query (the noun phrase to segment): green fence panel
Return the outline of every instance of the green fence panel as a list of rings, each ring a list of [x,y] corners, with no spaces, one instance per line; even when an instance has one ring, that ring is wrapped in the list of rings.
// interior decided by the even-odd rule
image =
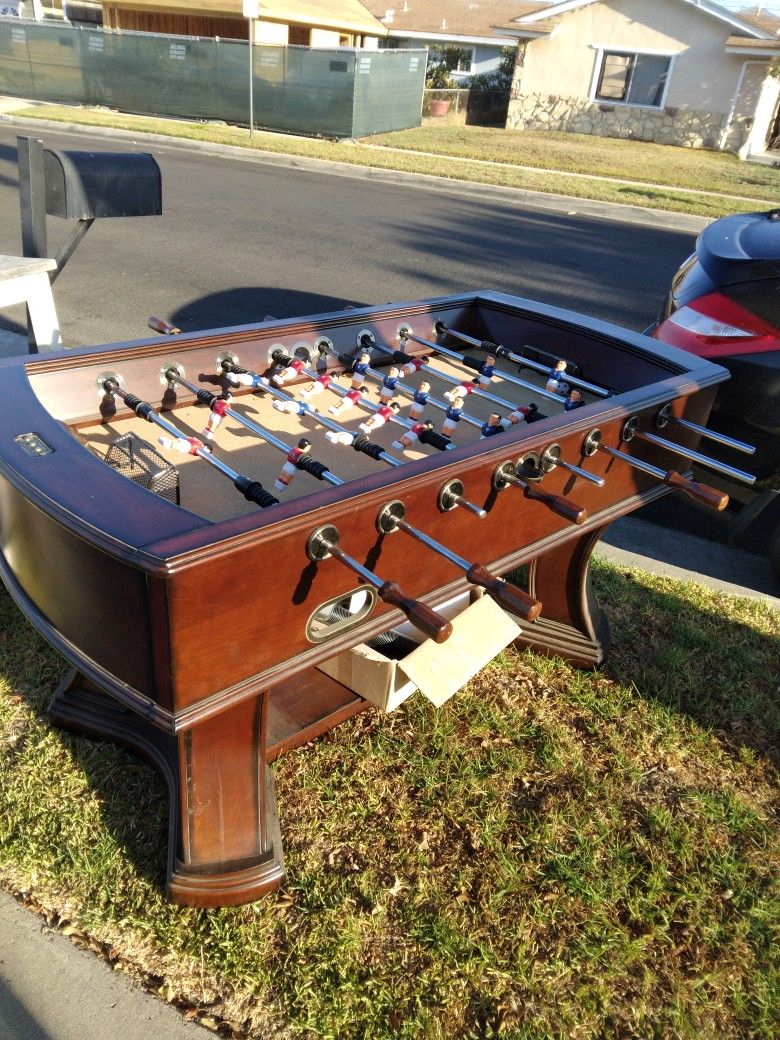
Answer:
[[[331,50],[290,47],[253,46],[251,54],[245,42],[147,33],[121,32],[10,20],[0,20],[0,92],[38,100],[103,106],[129,112],[249,123],[250,59],[255,126],[278,130],[335,137],[351,137],[419,124],[425,65],[424,52]]]
[[[0,21],[0,91],[13,96],[34,98],[35,94],[28,49],[28,33],[26,24],[15,24],[9,20]]]
[[[359,51],[356,74],[353,136],[357,137],[420,125],[421,105],[426,69],[426,52],[414,50]]]

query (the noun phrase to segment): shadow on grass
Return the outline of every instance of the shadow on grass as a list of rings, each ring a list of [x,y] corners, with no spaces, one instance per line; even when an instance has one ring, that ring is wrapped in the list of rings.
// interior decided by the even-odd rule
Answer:
[[[676,715],[684,716],[716,737],[729,754],[739,757],[745,748],[778,764],[780,657],[780,620],[770,609],[752,601],[734,601],[699,589],[627,572],[600,563],[594,566],[595,589],[612,626],[613,646],[600,673],[572,673],[562,664],[561,675],[594,708],[596,726],[605,677]],[[154,771],[123,750],[65,733],[60,740],[79,772],[83,772],[99,804],[103,823],[140,874],[159,888],[164,882],[167,835],[167,797],[164,784]],[[4,592],[0,597],[3,631],[0,647],[0,674],[12,694],[21,695],[38,719],[48,726],[47,705],[66,665],[31,629]],[[351,723],[346,723],[343,739],[348,740]],[[331,739],[339,742],[338,730]]]

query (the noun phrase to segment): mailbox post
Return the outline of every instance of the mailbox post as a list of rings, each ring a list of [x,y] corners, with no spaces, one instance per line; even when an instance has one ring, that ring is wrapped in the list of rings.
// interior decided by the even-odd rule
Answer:
[[[162,211],[161,173],[156,160],[146,153],[87,152],[44,148],[42,141],[34,138],[17,136],[23,257],[48,258],[46,216],[50,215],[76,221],[56,257],[56,267],[48,275],[52,284],[96,218],[160,215]],[[32,353],[36,346],[28,314],[28,342]]]

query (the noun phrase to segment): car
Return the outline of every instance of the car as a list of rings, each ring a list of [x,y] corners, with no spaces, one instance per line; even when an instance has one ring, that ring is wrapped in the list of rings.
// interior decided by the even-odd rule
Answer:
[[[722,459],[756,474],[757,482],[753,491],[731,483],[725,488],[743,509],[732,521],[733,540],[741,539],[754,549],[767,548],[775,579],[780,583],[780,207],[772,210],[727,216],[709,224],[698,237],[695,252],[686,259],[675,274],[657,322],[647,331],[654,338],[725,366],[732,378],[719,387],[709,424],[712,429],[756,446],[756,452],[747,466],[732,459]]]

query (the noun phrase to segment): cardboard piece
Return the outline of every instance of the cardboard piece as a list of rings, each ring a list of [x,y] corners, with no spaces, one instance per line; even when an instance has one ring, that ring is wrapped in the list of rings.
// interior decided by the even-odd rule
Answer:
[[[452,618],[453,634],[441,645],[428,639],[400,661],[389,659],[376,649],[360,644],[319,665],[319,669],[384,710],[391,711],[418,689],[436,706],[443,704],[496,655],[520,634],[521,628],[489,596],[483,596]]]
[[[453,633],[445,643],[437,644],[430,640],[423,643],[399,663],[402,670],[428,699],[438,707],[460,689],[497,654],[518,636],[521,630],[514,620],[488,596],[483,596],[452,620]]]

